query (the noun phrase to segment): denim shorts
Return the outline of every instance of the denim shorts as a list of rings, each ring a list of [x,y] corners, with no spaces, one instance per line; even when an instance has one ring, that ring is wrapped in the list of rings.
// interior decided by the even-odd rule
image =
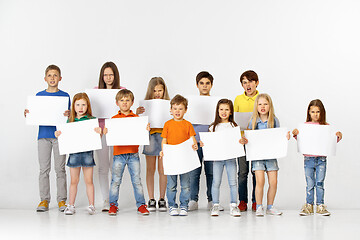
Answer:
[[[278,171],[279,169],[278,164],[276,159],[270,159],[266,160],[260,160],[252,161],[252,171],[260,170],[267,171]]]
[[[95,163],[93,155],[93,151],[86,151],[88,152],[83,152],[70,154],[68,159],[67,166],[70,167],[94,167],[95,165]]]
[[[143,149],[143,154],[151,156],[159,156],[161,149],[161,144],[162,140],[161,133],[154,133],[150,135],[149,144],[150,145],[145,145]]]

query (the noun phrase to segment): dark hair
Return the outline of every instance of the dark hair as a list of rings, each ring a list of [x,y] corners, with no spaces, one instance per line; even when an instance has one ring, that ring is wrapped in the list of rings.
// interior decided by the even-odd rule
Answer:
[[[124,97],[130,97],[131,100],[134,101],[134,96],[132,92],[130,90],[126,89],[123,89],[119,91],[116,96],[116,101],[118,101]]]
[[[178,105],[183,104],[185,107],[186,110],[188,105],[188,100],[184,97],[178,94],[172,98],[170,102],[171,108],[174,105]]]
[[[256,72],[252,70],[248,70],[241,74],[240,79],[241,84],[242,84],[243,78],[246,77],[249,81],[253,81],[257,82],[259,81],[258,76]]]
[[[107,62],[105,63],[104,63],[100,71],[99,81],[98,88],[101,89],[106,89],[106,85],[104,81],[104,70],[107,68],[111,68],[114,74],[114,81],[112,87],[112,89],[120,89],[120,78],[118,69],[114,62]]]
[[[213,84],[213,77],[209,72],[203,71],[199,73],[198,73],[196,77],[196,83],[197,85],[202,78],[206,78],[210,80],[211,84]]]
[[[235,121],[234,120],[234,110],[232,101],[228,99],[222,99],[220,100],[219,100],[216,107],[215,118],[214,122],[209,126],[209,130],[211,126],[212,128],[213,126],[213,132],[215,131],[215,127],[220,123],[221,123],[221,119],[219,115],[219,110],[220,104],[228,104],[230,108],[230,115],[228,120],[232,125],[236,127],[237,125]]]
[[[327,124],[326,119],[326,112],[323,104],[321,100],[317,99],[310,101],[307,111],[307,115],[306,122],[310,122],[312,121],[311,117],[309,113],[311,107],[314,106],[318,107],[320,111],[320,115],[319,122],[320,125],[325,125]]]
[[[49,65],[46,69],[45,72],[45,76],[46,76],[48,71],[53,70],[54,70],[58,71],[59,75],[60,78],[61,76],[61,71],[59,67],[55,65],[51,64],[53,65]]]

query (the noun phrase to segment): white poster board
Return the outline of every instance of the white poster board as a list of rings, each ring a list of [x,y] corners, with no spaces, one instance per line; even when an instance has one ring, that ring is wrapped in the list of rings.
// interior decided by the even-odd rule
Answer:
[[[62,132],[58,139],[59,147],[59,151],[61,155],[65,154],[76,153],[94,150],[101,149],[102,147],[101,141],[100,134],[96,133],[94,129],[97,127],[99,127],[97,118],[83,121],[74,122],[57,125],[57,130]]]
[[[198,156],[196,151],[192,149],[193,141],[191,138],[180,144],[174,145],[163,144],[163,159],[164,175],[176,175],[186,173],[191,171],[201,166]]]
[[[98,118],[103,118],[108,119],[117,114],[119,110],[119,108],[116,104],[116,94],[121,90],[117,89],[86,89],[85,92],[88,96],[90,100],[92,111],[92,115]]]
[[[170,100],[158,99],[154,99],[150,100],[143,100],[139,101],[139,105],[145,108],[145,112],[140,116],[148,116],[151,129],[152,128],[163,128],[164,125],[166,121],[170,120],[172,117],[170,113]]]
[[[121,118],[105,119],[105,125],[109,132],[106,135],[106,142],[108,146],[146,145],[149,145],[149,131],[146,130],[148,122],[148,116],[142,117],[135,117]]]
[[[55,126],[58,124],[62,124],[67,122],[68,117],[64,116],[64,111],[68,110],[69,102],[69,97],[51,96],[28,96],[27,101],[27,108],[30,112],[26,114],[26,124],[29,125]]]
[[[299,133],[297,137],[298,152],[309,155],[328,156],[336,156],[336,149],[337,137],[335,131],[333,131],[331,126],[327,125],[302,124],[301,124],[298,127]]]
[[[188,107],[187,112],[185,115],[185,119],[189,121],[190,123],[195,124],[210,125],[215,119],[216,106],[221,97],[207,96],[185,96],[188,100]]]
[[[240,127],[242,131],[246,130],[249,124],[250,120],[251,117],[253,113],[251,112],[234,112],[234,120]]]
[[[279,158],[284,158],[287,154],[288,143],[287,134],[288,131],[287,128],[269,128],[271,129],[253,130],[244,130],[245,136],[248,140],[248,144],[245,144],[246,152],[246,157],[247,161],[260,160]]]
[[[232,128],[217,132],[200,132],[200,138],[204,145],[202,148],[204,157],[204,161],[213,161],[226,160],[239,157],[241,156],[245,156],[244,148],[242,144],[238,143],[241,137],[240,127]]]

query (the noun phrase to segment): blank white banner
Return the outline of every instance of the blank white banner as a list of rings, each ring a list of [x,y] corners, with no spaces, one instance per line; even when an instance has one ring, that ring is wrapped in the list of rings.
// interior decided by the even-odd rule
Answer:
[[[117,89],[86,89],[85,92],[89,97],[91,104],[92,111],[93,115],[94,116],[98,118],[110,118],[118,113],[119,109],[119,108],[116,104],[116,94],[121,90]]]
[[[185,119],[192,123],[193,124],[197,124],[210,125],[215,119],[216,106],[221,97],[205,96],[185,96],[188,100],[188,109],[186,114],[185,115]]]
[[[139,102],[140,106],[145,107],[145,112],[140,116],[148,116],[151,129],[152,128],[163,128],[165,122],[171,119],[172,117],[170,113],[170,100],[157,99],[153,99],[151,100],[142,100]]]
[[[299,133],[297,137],[298,152],[309,155],[328,156],[336,156],[336,149],[337,137],[335,131],[333,131],[331,126],[327,125],[302,124],[301,124],[298,126]]]
[[[183,143],[175,145],[163,144],[163,159],[164,175],[176,175],[186,173],[191,171],[201,166],[198,156],[196,151],[193,150],[192,145],[194,144],[193,140],[190,138]]]
[[[61,155],[65,154],[76,153],[94,150],[101,149],[102,147],[101,141],[100,134],[96,133],[94,129],[97,127],[99,127],[97,118],[88,120],[57,125],[57,130],[62,132],[58,138],[59,146],[59,150]]]
[[[26,125],[31,125],[56,126],[58,124],[62,124],[67,122],[68,117],[63,115],[66,110],[68,110],[69,99],[68,97],[52,96],[28,96],[27,101],[27,108],[29,112],[26,116]]]
[[[279,158],[284,158],[287,154],[288,143],[287,134],[288,131],[287,128],[269,128],[271,129],[253,130],[244,130],[245,136],[248,140],[248,142],[245,146],[246,150],[246,157],[247,161],[260,160]]]
[[[244,148],[242,144],[238,143],[241,137],[240,127],[236,127],[234,128],[225,130],[217,132],[200,132],[200,139],[204,144],[203,148],[202,146],[205,161],[215,161],[231,159],[236,157],[245,156]]]
[[[109,132],[106,135],[106,141],[108,146],[141,145],[149,145],[149,131],[146,130],[148,122],[148,116],[142,117],[135,117],[121,118],[105,119],[105,125]]]
[[[234,112],[234,120],[240,127],[242,131],[247,129],[247,128],[249,124],[250,119],[253,113],[251,112]]]

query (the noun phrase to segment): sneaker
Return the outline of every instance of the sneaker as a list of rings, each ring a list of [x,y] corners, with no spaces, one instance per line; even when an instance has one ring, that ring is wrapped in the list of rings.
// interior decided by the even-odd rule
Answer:
[[[172,216],[178,216],[179,214],[178,209],[174,207],[170,207],[169,210],[169,215]]]
[[[247,203],[244,201],[240,201],[239,205],[238,206],[239,210],[242,212],[247,211]]]
[[[156,200],[154,199],[150,199],[148,202],[148,211],[152,212],[155,211],[156,211]]]
[[[219,210],[220,212],[219,207],[221,205],[218,204],[214,204],[211,210],[211,216],[219,216]]]
[[[95,213],[95,207],[93,205],[89,205],[87,209],[87,210],[90,215],[94,215]]]
[[[67,207],[65,201],[60,201],[58,204],[59,210],[60,212],[64,212],[65,208]]]
[[[252,205],[252,211],[255,212],[256,212],[257,208],[256,207],[256,202],[253,202]]]
[[[238,207],[236,203],[231,203],[230,206],[230,215],[236,217],[240,217],[241,215],[240,209]]]
[[[198,202],[194,201],[195,200],[190,200],[189,204],[188,205],[188,211],[191,211],[198,210]]]
[[[207,209],[210,210],[211,210],[213,206],[213,202],[211,200],[209,203],[208,201]],[[224,207],[223,206],[219,204],[219,211],[224,211]]]
[[[187,209],[182,207],[183,208],[180,208],[179,216],[188,216],[188,212]]]
[[[38,212],[43,212],[48,211],[49,207],[48,209],[48,201],[46,200],[44,200],[40,202],[36,210]]]
[[[76,210],[75,211],[75,206],[73,205],[68,205],[65,209],[64,211],[65,215],[71,215],[75,214]]]
[[[329,216],[330,214],[331,213],[327,210],[325,205],[323,204],[319,204],[321,205],[317,205],[316,212],[318,214],[324,216]]]
[[[271,208],[266,210],[266,214],[273,215],[282,215],[282,212],[274,207],[273,205]]]
[[[166,201],[164,199],[160,199],[158,202],[158,208],[160,212],[166,212],[167,210]]]
[[[149,212],[147,208],[147,205],[144,204],[140,206],[137,211],[139,214],[145,215],[149,215]]]
[[[305,216],[312,215],[314,213],[313,210],[313,205],[311,204],[304,204],[302,208],[300,214],[299,212],[300,216]]]
[[[110,205],[108,200],[105,200],[103,204],[102,212],[108,212],[110,208]]]
[[[256,216],[262,216],[260,217],[264,216],[264,210],[262,205],[258,207],[256,211]]]
[[[110,204],[110,208],[108,212],[108,213],[110,216],[114,216],[117,215],[118,207],[113,203]]]

